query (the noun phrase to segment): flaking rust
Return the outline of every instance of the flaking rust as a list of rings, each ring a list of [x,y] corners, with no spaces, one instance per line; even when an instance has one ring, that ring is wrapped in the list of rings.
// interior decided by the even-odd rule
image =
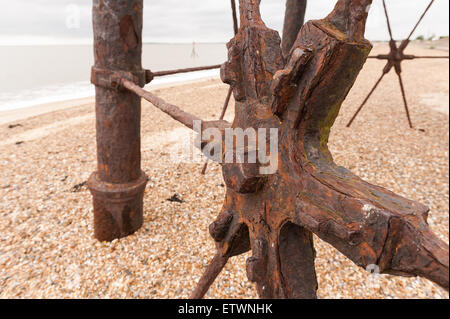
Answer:
[[[143,218],[143,196],[147,178],[145,174],[141,169],[140,156],[140,116],[141,109],[140,98],[131,92],[120,90],[119,85],[122,78],[126,78],[140,85],[145,83],[145,74],[141,66],[142,44],[142,16],[143,4],[142,0],[117,1],[99,0],[93,0],[94,51],[95,59],[91,80],[96,86],[96,118],[98,170],[90,176],[88,185],[93,196],[94,206],[94,229],[95,237],[102,241],[108,241],[129,235],[141,227]]]
[[[247,272],[249,280],[256,283],[261,298],[316,298],[317,283],[314,265],[313,233],[332,245],[358,265],[365,268],[371,265],[378,265],[380,272],[408,276],[423,276],[448,289],[448,246],[433,234],[426,223],[428,208],[364,181],[345,169],[335,165],[327,146],[329,133],[342,104],[366,60],[372,47],[364,37],[365,26],[370,0],[340,0],[331,14],[323,20],[310,21],[302,27],[288,54],[281,48],[279,35],[266,27],[261,19],[258,0],[240,0],[241,24],[238,34],[228,43],[229,59],[222,67],[222,80],[234,87],[236,110],[232,128],[277,128],[279,132],[279,167],[275,174],[264,176],[258,174],[257,164],[222,164],[227,190],[222,211],[209,230],[216,243],[217,253],[191,297],[202,298],[229,258],[251,250],[253,255],[247,261]]]
[[[304,8],[293,1],[287,1],[286,33],[298,33],[292,44],[289,36],[281,41],[277,32],[267,28],[260,16],[260,0],[239,0],[241,27],[228,45],[229,59],[221,68],[221,79],[232,88],[236,104],[235,118],[232,124],[223,120],[203,122],[202,129],[215,127],[224,135],[227,128],[278,129],[278,167],[272,175],[262,175],[259,163],[222,163],[223,177],[227,187],[223,208],[208,230],[216,243],[217,252],[199,281],[191,298],[202,298],[231,257],[252,251],[252,257],[248,258],[246,268],[249,280],[256,283],[261,298],[316,298],[317,284],[314,263],[313,233],[332,245],[356,264],[367,269],[376,265],[380,272],[404,276],[423,276],[449,290],[449,246],[431,232],[427,224],[428,207],[366,182],[334,163],[327,146],[330,130],[372,47],[364,37],[366,20],[371,0],[339,0],[334,9],[325,19],[307,22],[299,31],[299,25],[291,26],[293,9],[303,20]],[[96,49],[105,56],[97,60],[96,67],[126,72],[119,83],[107,76],[117,76],[117,72],[107,72],[100,82],[110,86],[108,90],[97,84],[97,127],[99,150],[99,172],[94,174],[90,184],[91,190],[99,189],[111,201],[106,204],[120,203],[123,213],[123,199],[135,200],[142,197],[141,188],[146,178],[140,170],[137,148],[139,138],[138,97],[145,98],[166,114],[190,128],[200,119],[142,89],[141,82],[145,82],[145,72],[141,72],[137,49],[126,52],[112,41],[97,38],[100,34],[115,38],[117,27],[113,22],[96,36]],[[129,65],[102,65],[108,55],[114,53],[119,61],[131,53]],[[142,5],[142,1],[127,1],[123,12],[115,1],[104,1],[118,13],[129,14],[129,3]],[[116,112],[133,124],[134,130],[114,121],[122,119],[108,117]],[[102,16],[98,1],[94,1],[94,21],[101,23]],[[136,34],[140,40],[140,15],[133,18]],[[116,140],[122,129],[128,145]]]

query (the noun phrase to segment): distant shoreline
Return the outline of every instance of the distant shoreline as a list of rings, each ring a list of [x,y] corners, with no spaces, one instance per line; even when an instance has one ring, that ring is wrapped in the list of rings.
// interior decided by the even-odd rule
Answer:
[[[86,40],[62,41],[46,41],[31,43],[28,42],[0,41],[0,47],[17,46],[93,46],[93,39],[84,39]],[[192,40],[194,41],[172,42],[144,41],[141,43],[144,45],[190,45],[195,42],[195,44],[201,45],[210,44],[221,44],[226,45],[227,41],[215,41],[211,42],[205,41],[198,41]],[[442,36],[432,40],[422,40],[414,39],[410,41],[413,43],[423,43],[432,44],[444,41],[448,42],[449,36]],[[374,43],[388,43],[390,40],[368,40]],[[399,42],[403,39],[399,39],[398,42]]]
[[[93,39],[92,41],[68,42],[56,42],[58,41],[53,42],[31,43],[9,42],[3,42],[5,43],[0,42],[0,47],[21,46],[19,47],[26,46],[30,46],[28,47],[35,46],[93,46]],[[216,45],[217,44],[221,44],[226,45],[227,41],[206,42],[200,41],[193,41],[189,42],[143,42],[142,45],[190,45],[194,42],[199,45],[210,44]]]
[[[51,112],[70,108],[94,102],[94,97],[93,96],[79,98],[67,99],[51,102],[33,105],[15,109],[0,111],[0,125],[1,125]],[[186,79],[180,78],[177,82],[177,79],[166,78],[164,79],[171,82],[159,83],[153,83],[146,89],[153,90],[178,86],[193,83],[208,81],[212,79],[218,79],[218,76],[205,75],[201,77],[190,79]],[[424,91],[425,95],[421,98],[421,102],[426,105],[435,110],[448,115],[448,102],[444,103],[441,101],[447,101],[439,95],[426,95]],[[439,51],[448,51],[448,39],[440,41],[440,46],[435,46],[434,50],[429,50],[429,43],[426,41],[413,41],[412,44],[416,49],[413,50],[422,50],[426,49],[426,52]],[[375,42],[377,51],[382,48],[385,48],[385,45],[378,45],[379,43]]]
[[[0,125],[2,125],[29,118],[56,111],[68,109],[73,107],[82,106],[88,104],[93,104],[95,101],[95,96],[80,98],[58,101],[52,102],[50,103],[38,104],[22,108],[12,110],[0,111]],[[204,78],[159,84],[153,84],[145,89],[155,90],[162,89],[190,84],[205,82],[218,79],[220,77],[214,76],[204,77]]]

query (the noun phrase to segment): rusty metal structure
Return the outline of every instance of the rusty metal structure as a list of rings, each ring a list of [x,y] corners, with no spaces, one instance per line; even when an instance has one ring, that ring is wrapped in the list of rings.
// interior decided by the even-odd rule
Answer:
[[[146,174],[140,170],[140,98],[133,94],[122,90],[121,81],[127,79],[142,86],[151,82],[154,78],[176,74],[206,70],[219,69],[222,65],[215,65],[154,72],[142,69],[141,61],[142,51],[142,23],[143,1],[125,1],[119,4],[102,0],[93,2],[94,51],[95,63],[92,69],[91,81],[96,87],[96,118],[98,170],[90,176],[88,184],[94,200],[94,215],[95,237],[101,241],[108,241],[132,234],[141,227],[143,195],[147,181]],[[234,29],[237,33],[237,21],[235,0],[231,0],[233,15]],[[224,107],[223,118],[231,96],[231,89]]]
[[[366,104],[386,74],[387,74],[394,68],[398,78],[401,92],[409,126],[413,129],[413,125],[411,119],[405,90],[401,74],[402,72],[401,63],[406,60],[423,59],[434,59],[449,58],[449,56],[420,56],[403,54],[408,45],[413,34],[434,2],[434,0],[431,0],[423,13],[413,28],[408,37],[401,42],[399,46],[395,40],[394,40],[389,16],[385,1],[386,0],[382,0],[390,39],[389,43],[390,49],[390,53],[385,55],[369,56],[369,58],[383,60],[388,60],[382,71],[381,75],[369,93],[346,126],[350,127],[360,112]]]
[[[227,190],[222,210],[209,230],[216,244],[216,254],[205,271],[191,297],[202,298],[230,258],[252,250],[252,256],[247,261],[248,280],[256,283],[261,298],[316,298],[317,283],[314,265],[313,233],[332,245],[359,266],[377,265],[382,273],[404,276],[422,276],[449,290],[449,246],[433,234],[427,224],[428,208],[421,204],[404,198],[378,186],[371,185],[334,163],[327,146],[330,130],[348,93],[370,53],[372,46],[364,37],[368,8],[373,0],[338,0],[334,9],[325,19],[293,24],[296,14],[303,20],[304,8],[295,1],[288,1],[285,34],[282,41],[277,32],[266,27],[260,16],[260,0],[239,0],[240,24],[235,36],[228,44],[229,59],[221,68],[221,79],[229,85],[236,102],[234,121],[202,121],[201,129],[216,128],[224,135],[226,130],[232,128],[277,128],[279,141],[278,168],[274,174],[264,175],[260,172],[261,163],[221,163]],[[146,73],[140,63],[142,16],[142,0],[115,1],[111,0],[94,0],[95,63],[91,79],[97,88],[97,121],[98,171],[92,175],[89,185],[94,197],[95,232],[97,239],[106,240],[132,233],[142,222],[142,193],[147,179],[140,169],[139,134],[140,98],[144,98],[179,122],[192,129],[195,121],[201,119],[161,99],[142,88],[146,81]]]

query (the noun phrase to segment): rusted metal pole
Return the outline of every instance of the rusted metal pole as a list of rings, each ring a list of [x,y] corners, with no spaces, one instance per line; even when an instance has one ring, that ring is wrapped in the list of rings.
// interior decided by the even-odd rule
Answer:
[[[238,22],[237,13],[236,2],[235,0],[231,0],[231,4],[232,12],[233,22],[234,34],[236,35],[238,32],[239,27]]]
[[[307,0],[287,0],[286,5],[285,19],[284,21],[282,43],[282,48],[283,56],[286,57],[289,53],[295,41],[300,30],[303,25],[307,2]]]
[[[229,258],[218,253],[213,259],[208,266],[205,272],[202,276],[193,292],[190,297],[190,299],[202,299],[209,289],[214,282],[217,277],[226,265]]]
[[[93,19],[95,64],[93,68],[91,81],[96,85],[96,120],[98,169],[91,176],[88,182],[89,188],[93,196],[94,214],[94,227],[95,237],[101,241],[109,241],[132,234],[141,227],[143,219],[143,196],[148,177],[141,171],[140,137],[140,125],[141,109],[140,98],[131,92],[119,89],[119,78],[127,78],[142,86],[145,84],[145,74],[141,66],[143,9],[143,0],[116,1],[112,0],[93,0]]]

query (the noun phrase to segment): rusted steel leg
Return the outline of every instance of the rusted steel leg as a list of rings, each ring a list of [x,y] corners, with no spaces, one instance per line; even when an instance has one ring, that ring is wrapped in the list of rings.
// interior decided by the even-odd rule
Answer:
[[[300,30],[303,25],[307,2],[306,0],[287,0],[286,4],[286,8],[282,40],[282,51],[285,58],[289,53],[295,41]]]
[[[141,67],[142,40],[141,36],[142,22],[143,0],[116,1],[112,0],[93,0],[93,16],[95,63],[92,75],[92,81],[96,86],[96,118],[98,170],[91,175],[88,184],[93,197],[94,209],[94,232],[97,239],[103,241],[109,241],[132,234],[141,227],[143,219],[143,195],[147,180],[146,174],[141,171],[140,159],[140,121],[141,111],[140,98],[131,92],[118,90],[118,77],[128,77],[140,85],[145,83],[145,73]]]
[[[264,299],[278,299],[282,298],[293,299],[317,299],[316,292],[318,287],[314,263],[315,253],[313,246],[312,233],[308,230],[292,223],[288,222],[274,232],[278,235],[274,239],[272,236],[262,235],[256,236],[252,233],[252,257],[248,258],[246,264],[247,275],[249,280],[256,283],[259,296]]]
[[[378,86],[379,85],[386,74],[384,71],[372,89],[367,96],[358,109],[355,113],[350,121],[348,122],[347,127],[350,127],[353,122],[356,118],[362,109],[368,101]]]
[[[317,283],[314,265],[314,250],[312,233],[305,228],[289,224],[284,226],[280,233],[279,253],[280,259],[280,273],[282,274],[285,297],[308,299],[316,298]],[[306,0],[287,0],[283,31],[282,44],[282,48],[283,56],[286,58],[289,54],[301,28],[303,26],[307,2]]]
[[[397,73],[401,90],[401,92],[404,104],[405,110],[410,128],[413,128],[412,121],[411,121],[409,109],[407,101],[406,94],[404,87],[402,78],[401,73]]]
[[[231,4],[232,12],[233,22],[234,34],[237,34],[239,28],[238,23],[237,15],[236,2],[235,0],[231,0]]]
[[[225,266],[229,258],[225,256],[218,252],[213,259],[199,281],[196,288],[192,294],[191,293],[190,299],[202,299],[209,289],[217,277]]]
[[[433,4],[435,0],[431,0],[423,13],[420,17],[419,19],[408,36],[401,44],[399,48],[400,51],[403,52],[409,43],[410,41],[410,39],[417,28],[420,24],[427,13]]]

